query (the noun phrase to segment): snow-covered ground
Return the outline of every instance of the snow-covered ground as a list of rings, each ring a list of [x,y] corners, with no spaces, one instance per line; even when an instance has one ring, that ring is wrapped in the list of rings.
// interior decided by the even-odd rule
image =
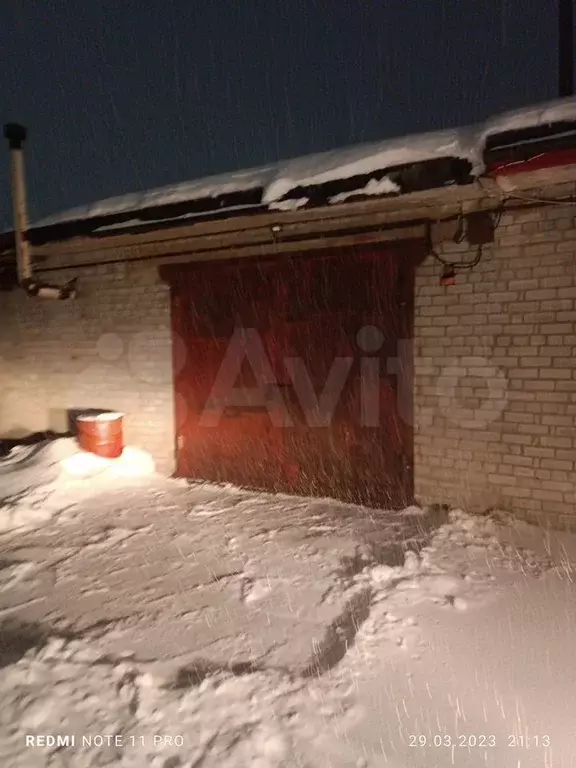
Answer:
[[[473,517],[454,509],[446,519],[439,510],[374,511],[329,501],[249,493],[234,488],[166,481],[152,475],[144,479],[109,477],[89,492],[78,478],[58,511],[58,480],[51,479],[52,516],[0,534],[0,764],[9,768],[119,766],[126,768],[297,768],[545,767],[556,768],[576,765],[576,669],[572,659],[576,635],[575,537],[490,517]],[[56,738],[54,746],[38,746],[40,736]]]

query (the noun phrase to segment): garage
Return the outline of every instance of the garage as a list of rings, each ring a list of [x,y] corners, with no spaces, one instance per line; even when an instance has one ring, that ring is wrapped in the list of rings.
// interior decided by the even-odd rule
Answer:
[[[166,271],[171,288],[178,475],[270,491],[332,497],[350,502],[389,507],[405,507],[413,496],[413,435],[409,407],[411,381],[406,351],[412,336],[414,267],[425,255],[425,244],[414,240],[331,249],[288,256],[192,263],[172,266]]]

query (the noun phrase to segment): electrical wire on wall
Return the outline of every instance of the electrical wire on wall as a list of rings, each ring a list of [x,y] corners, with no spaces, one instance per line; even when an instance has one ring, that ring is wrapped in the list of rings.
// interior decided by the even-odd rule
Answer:
[[[507,211],[506,202],[515,200],[530,204],[525,207],[562,206],[576,206],[576,194],[561,197],[549,198],[522,194],[498,188],[498,191],[484,184],[483,180],[495,180],[490,174],[486,173],[477,177],[476,181],[478,185],[489,197],[498,198],[500,204],[494,219],[493,228],[494,233],[499,225],[503,215]],[[477,266],[483,257],[483,244],[478,245],[475,257],[467,261],[454,262],[440,256],[433,246],[431,238],[431,223],[428,228],[428,249],[431,256],[442,265],[443,269],[440,281],[441,285],[454,285],[457,271],[470,270]],[[460,214],[460,224],[457,234],[454,239],[455,244],[464,242],[465,236],[463,225],[464,215]]]
[[[488,174],[484,174],[477,177],[476,181],[479,187],[487,194],[492,197],[496,197],[500,200],[501,206],[500,211],[504,213],[504,206],[507,200],[517,200],[530,203],[535,203],[541,205],[576,205],[576,194],[563,197],[553,198],[543,198],[535,196],[518,194],[510,191],[505,191],[499,188],[499,193],[495,193],[494,190],[482,184],[482,179],[488,179],[493,180],[493,177]]]
[[[431,256],[443,266],[443,269],[440,281],[441,285],[447,286],[455,283],[457,271],[471,270],[479,264],[484,254],[484,243],[478,243],[475,257],[469,260],[461,261],[451,261],[446,259],[439,255],[433,245],[431,233],[432,229],[432,223],[429,223],[427,229],[428,251]],[[454,240],[455,243],[460,243],[464,241],[466,235],[463,227],[464,216],[461,214],[459,222],[459,228]],[[496,214],[493,222],[492,231],[495,232],[501,221],[503,213],[503,208],[501,207]]]

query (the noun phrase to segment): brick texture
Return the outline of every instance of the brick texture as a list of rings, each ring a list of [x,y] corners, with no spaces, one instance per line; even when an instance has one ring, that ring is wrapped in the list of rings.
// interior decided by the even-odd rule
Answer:
[[[501,218],[494,245],[485,246],[480,263],[474,269],[458,272],[456,286],[442,287],[439,283],[442,265],[430,255],[417,272],[415,323],[415,477],[417,496],[423,501],[455,504],[478,510],[494,507],[509,509],[529,519],[545,519],[558,526],[575,519],[576,433],[576,207],[566,204],[508,213]],[[477,250],[465,245],[444,244],[437,253],[448,261],[473,260]]]
[[[0,347],[2,400],[0,408],[0,435],[17,437],[29,432],[48,429],[65,430],[67,422],[67,408],[109,408],[125,412],[125,441],[148,450],[155,457],[159,471],[169,474],[174,470],[174,435],[169,288],[160,281],[155,267],[141,264],[121,264],[59,271],[39,276],[60,283],[76,275],[79,279],[79,296],[73,302],[31,298],[19,290],[1,295]],[[54,258],[47,266],[58,266]]]
[[[510,509],[532,520],[544,516],[556,525],[575,520],[576,432],[576,208],[569,205],[552,205],[503,215],[493,245],[487,246],[477,267],[458,273],[456,286],[440,287],[441,265],[431,256],[418,268],[416,282],[414,353],[415,482],[417,495],[423,502],[445,502],[477,510],[495,507]],[[50,280],[79,276],[79,298],[69,302],[32,299],[19,291],[0,295],[0,384],[3,394],[0,410],[0,434],[7,437],[41,429],[64,429],[67,409],[97,407],[126,411],[126,441],[150,451],[162,472],[171,473],[174,467],[174,429],[169,290],[158,278],[156,266],[141,264],[102,265],[74,270],[72,257],[51,260],[43,266],[71,268],[41,275]],[[443,245],[437,252],[448,261],[473,259],[477,251],[464,245]]]

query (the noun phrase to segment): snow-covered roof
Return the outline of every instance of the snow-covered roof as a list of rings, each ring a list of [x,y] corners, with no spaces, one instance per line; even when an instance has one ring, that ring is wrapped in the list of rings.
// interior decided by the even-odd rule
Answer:
[[[35,222],[33,229],[71,222],[135,213],[160,207],[253,192],[259,201],[251,206],[279,210],[292,210],[308,205],[306,194],[297,194],[308,188],[338,182],[358,180],[358,188],[345,187],[328,196],[328,204],[336,204],[354,196],[397,194],[401,191],[393,178],[385,174],[401,166],[451,158],[468,161],[473,175],[484,171],[483,152],[487,137],[504,132],[568,120],[576,121],[576,97],[536,105],[505,113],[474,126],[415,135],[358,145],[284,161],[271,165],[228,173],[108,199],[71,209]],[[243,206],[235,202],[227,206],[226,210],[237,210]],[[189,218],[181,214],[170,218]],[[108,224],[98,229],[108,229]]]
[[[107,199],[52,215],[34,224],[34,229],[68,222],[139,211],[152,208],[262,189],[262,205],[282,210],[297,208],[307,202],[304,197],[297,200],[283,200],[292,190],[365,175],[406,164],[451,157],[469,160],[474,165],[480,162],[475,151],[474,128],[434,132],[359,145],[298,158],[272,165],[229,173]],[[388,194],[399,191],[393,181],[384,179],[378,181],[378,186],[358,191],[364,194]],[[346,198],[353,193],[344,193]]]
[[[270,205],[278,202],[296,188],[320,185],[331,182],[369,174],[406,164],[451,157],[471,160],[474,165],[477,160],[475,152],[474,129],[467,128],[421,134],[355,146],[324,153],[299,158],[280,164],[275,177],[265,190],[263,197],[263,202]]]
[[[500,114],[487,120],[483,125],[478,137],[481,141],[490,136],[511,131],[517,131],[528,128],[576,120],[576,98],[571,98],[547,102]]]
[[[33,227],[41,227],[73,221],[137,211],[167,205],[208,198],[215,198],[234,193],[260,189],[268,184],[275,174],[276,167],[272,165],[212,176],[153,189],[142,192],[128,194],[99,201],[83,206],[76,207],[43,219],[35,223]]]

